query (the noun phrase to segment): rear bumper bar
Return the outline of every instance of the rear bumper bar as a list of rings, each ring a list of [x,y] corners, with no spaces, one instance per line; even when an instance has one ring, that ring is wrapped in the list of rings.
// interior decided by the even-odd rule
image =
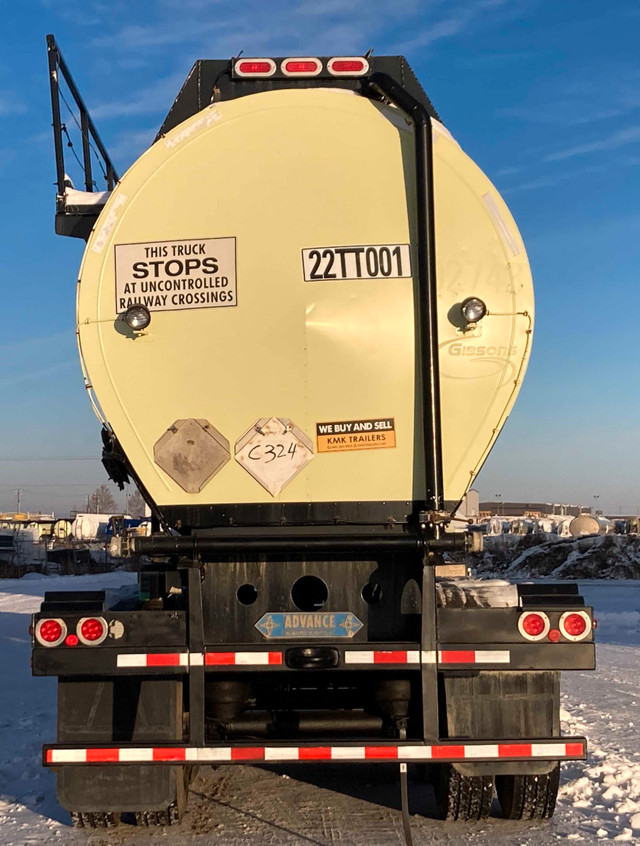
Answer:
[[[420,670],[423,664],[437,664],[438,670],[580,670],[593,669],[595,662],[595,650],[593,642],[580,643],[528,643],[438,644],[437,650],[430,651],[420,650],[417,643],[366,644],[300,643],[283,645],[274,643],[267,648],[250,645],[237,649],[207,649],[203,652],[190,652],[186,648],[120,649],[111,647],[46,649],[38,646],[34,651],[33,669],[35,675],[86,676],[185,674],[195,667],[204,667],[206,672],[284,671],[296,673],[312,671],[295,669],[288,664],[287,651],[298,646],[321,646],[337,652],[337,662],[330,671],[377,670]],[[312,672],[323,674],[329,670],[319,669]]]
[[[349,762],[382,763],[394,761],[412,763],[428,762],[569,760],[586,758],[587,742],[582,736],[529,740],[454,740],[438,741],[434,744],[383,742],[372,744],[312,744],[294,745],[283,743],[256,746],[240,745],[216,745],[201,747],[183,745],[99,746],[46,745],[43,749],[43,766],[50,767],[73,765],[140,764],[214,764],[223,763],[258,764],[262,763]]]

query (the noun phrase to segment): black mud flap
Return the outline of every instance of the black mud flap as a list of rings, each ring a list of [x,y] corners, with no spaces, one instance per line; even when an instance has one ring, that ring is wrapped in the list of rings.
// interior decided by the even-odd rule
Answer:
[[[182,681],[174,679],[144,679],[123,677],[97,680],[58,679],[58,743],[103,743],[105,747],[123,742],[144,744],[182,739],[183,706],[182,701]],[[62,807],[70,811],[105,812],[127,812],[165,810],[175,799],[182,767],[158,767],[153,765],[127,764],[120,766],[89,765],[57,768],[57,798]]]
[[[446,738],[471,738],[475,740],[493,740],[499,744],[501,738],[518,739],[550,738],[559,736],[560,673],[556,671],[481,671],[471,672],[443,673],[442,685],[446,708]],[[556,766],[556,761],[513,761],[505,760],[473,763],[455,763],[454,768],[464,776],[547,774]]]
[[[66,810],[85,812],[121,812],[158,811],[167,809],[176,799],[178,779],[181,775],[181,767],[160,767],[152,765],[141,765],[105,766],[92,765],[88,766],[62,767],[57,771],[56,792],[58,801]]]

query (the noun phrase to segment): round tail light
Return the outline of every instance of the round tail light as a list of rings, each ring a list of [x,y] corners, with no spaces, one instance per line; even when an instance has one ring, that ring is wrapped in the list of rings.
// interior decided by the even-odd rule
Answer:
[[[534,641],[542,640],[548,634],[550,627],[550,622],[548,617],[543,611],[537,611],[533,612],[523,612],[520,616],[518,622],[518,628],[522,636],[529,640]]]
[[[64,639],[67,633],[67,627],[64,621],[58,618],[42,619],[37,622],[35,629],[35,635],[36,639],[42,646],[49,647],[53,647],[59,645]]]
[[[588,636],[592,628],[592,624],[591,619],[586,611],[567,611],[561,615],[559,625],[563,635],[568,639],[572,641],[578,641],[583,639]]]
[[[84,617],[79,620],[77,625],[76,632],[77,636],[81,643],[88,646],[97,645],[103,642],[107,636],[108,632],[108,627],[106,621],[101,617]]]

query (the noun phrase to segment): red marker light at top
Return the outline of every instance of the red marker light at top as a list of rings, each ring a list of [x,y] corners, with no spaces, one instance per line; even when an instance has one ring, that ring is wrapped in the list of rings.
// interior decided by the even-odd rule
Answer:
[[[266,58],[253,58],[249,59],[243,59],[237,60],[234,64],[234,74],[241,77],[259,77],[263,78],[272,76],[276,71],[276,64],[272,59]]]
[[[369,72],[369,63],[365,58],[359,57],[334,57],[328,61],[327,68],[330,74],[334,76],[362,76]]]
[[[305,57],[301,58],[288,58],[283,61],[281,65],[281,70],[284,75],[289,76],[306,76],[311,77],[319,75],[322,70],[322,64],[319,59],[311,57]]]

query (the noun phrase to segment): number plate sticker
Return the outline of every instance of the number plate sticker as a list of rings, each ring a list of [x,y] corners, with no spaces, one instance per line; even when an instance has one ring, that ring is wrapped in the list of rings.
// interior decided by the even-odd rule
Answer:
[[[302,249],[303,272],[305,281],[346,280],[411,277],[411,253],[409,244],[319,247]]]
[[[272,417],[258,419],[235,444],[235,459],[273,496],[277,496],[280,492],[314,457],[313,444],[303,431],[287,418]]]
[[[351,638],[362,628],[363,624],[352,612],[268,612],[262,616],[254,626],[268,639],[307,638],[319,637],[328,638]]]

